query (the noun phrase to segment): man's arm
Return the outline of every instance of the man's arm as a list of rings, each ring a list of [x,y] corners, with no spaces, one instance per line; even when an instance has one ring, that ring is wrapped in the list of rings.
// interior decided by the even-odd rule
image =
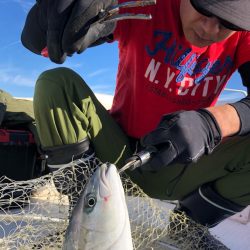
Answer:
[[[250,133],[250,96],[248,96],[235,103],[202,109],[195,111],[181,111],[166,115],[162,119],[156,129],[151,132],[142,138],[141,141],[142,146],[155,149],[154,157],[150,160],[149,165],[152,169],[156,170],[169,165],[174,162],[184,164],[188,164],[192,162],[197,162],[200,157],[204,154],[210,154],[220,143],[223,137],[226,137],[236,135],[244,135]],[[239,70],[243,83],[246,87],[249,82],[250,76],[249,72],[250,66],[250,62],[241,66]]]
[[[250,132],[250,98],[249,94],[250,76],[250,62],[246,62],[239,68],[239,72],[241,76],[243,85],[247,87],[248,93],[248,97],[244,98],[236,103],[213,107],[207,108],[215,117],[221,130],[222,136],[223,137],[231,136],[237,134],[245,134]]]
[[[234,135],[238,133],[240,129],[240,119],[237,112],[233,106],[226,104],[227,105],[223,105],[214,107],[207,108],[213,115],[217,121],[218,124],[221,130],[221,132],[222,138]]]

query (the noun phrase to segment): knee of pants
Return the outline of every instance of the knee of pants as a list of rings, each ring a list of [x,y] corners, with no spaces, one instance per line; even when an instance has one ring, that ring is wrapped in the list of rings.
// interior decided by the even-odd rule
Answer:
[[[35,97],[37,93],[41,93],[45,92],[47,97],[50,95],[50,96],[54,96],[58,93],[59,89],[63,89],[64,88],[68,85],[72,84],[75,78],[81,78],[77,73],[70,69],[63,67],[59,67],[61,68],[57,68],[45,71],[41,73],[37,80],[35,88]]]
[[[40,75],[36,83],[34,97],[34,104],[35,110],[38,105],[39,109],[43,107],[51,106],[55,106],[55,104],[64,103],[66,99],[72,98],[76,98],[74,93],[78,92],[83,93],[88,91],[87,86],[83,80],[77,73],[70,69],[61,67],[59,68],[52,69],[44,72]]]

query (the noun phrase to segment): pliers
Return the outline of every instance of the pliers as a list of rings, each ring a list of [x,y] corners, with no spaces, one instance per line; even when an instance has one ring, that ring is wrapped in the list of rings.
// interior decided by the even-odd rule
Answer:
[[[148,20],[152,18],[151,15],[143,14],[137,14],[129,13],[119,14],[119,10],[123,8],[142,7],[156,4],[156,0],[138,0],[134,1],[130,1],[121,3],[114,6],[112,6],[105,10],[101,10],[99,14],[96,22],[103,23],[107,22],[123,20],[128,19],[139,19]]]
[[[118,172],[121,173],[128,169],[132,171],[139,167],[140,167],[148,162],[152,158],[153,154],[157,152],[156,148],[154,147],[149,147],[141,151],[136,153],[125,162],[127,162],[124,166],[120,168]]]

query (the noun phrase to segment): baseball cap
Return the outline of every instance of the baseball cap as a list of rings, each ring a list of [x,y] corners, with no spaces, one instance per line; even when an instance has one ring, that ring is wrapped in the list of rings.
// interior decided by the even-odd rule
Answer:
[[[194,6],[197,11],[203,14],[202,12],[206,11],[221,19],[228,23],[232,24],[236,27],[238,27],[238,30],[245,30],[250,31],[250,0],[191,0],[192,5]]]

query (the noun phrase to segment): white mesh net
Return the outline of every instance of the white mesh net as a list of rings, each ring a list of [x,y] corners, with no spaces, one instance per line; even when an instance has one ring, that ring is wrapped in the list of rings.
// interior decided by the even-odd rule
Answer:
[[[33,180],[25,181],[14,181],[2,176],[0,181],[0,249],[61,249],[65,232],[72,209],[71,208],[75,203],[74,199],[69,200],[65,193],[72,194],[76,198],[82,190],[87,180],[92,174],[95,168],[100,165],[100,161],[96,160],[93,162],[75,164],[71,167],[61,169],[45,176]],[[184,215],[173,213],[172,210],[173,206],[167,206],[165,202],[161,202],[150,198],[135,184],[127,177],[122,174],[121,178],[123,182],[130,219],[134,249],[168,249],[168,244],[173,244],[181,249],[227,249],[215,239],[203,240],[208,237],[212,237],[206,228],[188,220]],[[77,186],[75,179],[79,179],[79,175],[81,180],[81,186]],[[88,165],[92,165],[91,171]]]

